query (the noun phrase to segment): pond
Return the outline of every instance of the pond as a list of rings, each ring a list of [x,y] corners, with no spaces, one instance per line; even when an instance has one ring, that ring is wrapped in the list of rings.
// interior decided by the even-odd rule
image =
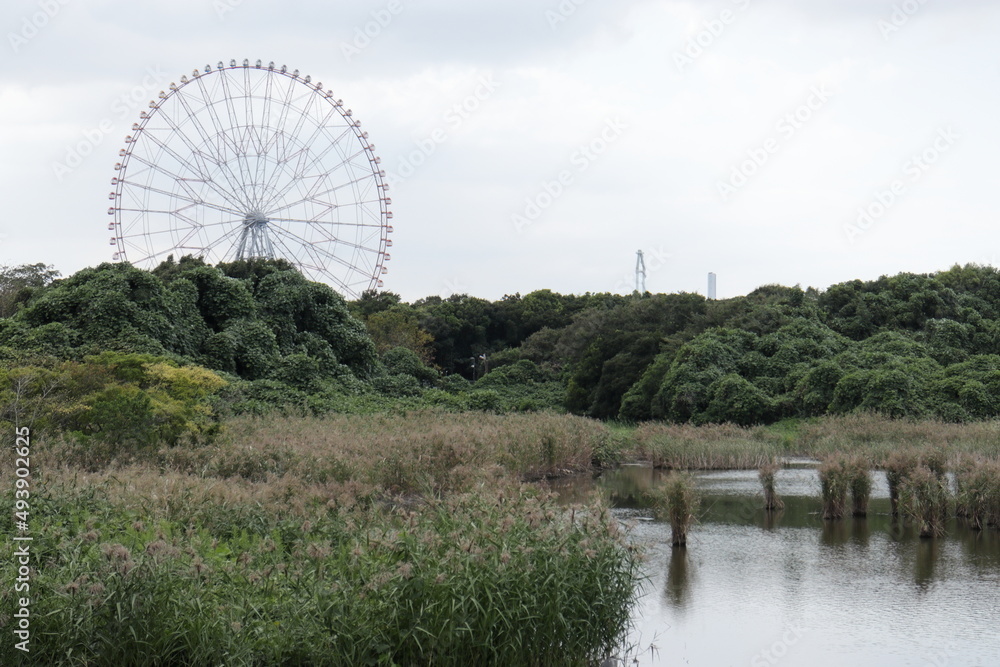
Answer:
[[[782,513],[766,513],[756,471],[706,472],[695,474],[703,498],[697,524],[691,528],[686,549],[671,549],[669,524],[653,520],[643,493],[666,476],[648,467],[626,466],[598,476],[560,480],[552,485],[566,501],[582,501],[597,488],[609,496],[616,514],[632,526],[631,539],[646,548],[646,581],[635,614],[628,664],[651,665],[845,666],[1000,666],[1000,532],[993,528],[977,533],[952,519],[944,538],[922,540],[913,529],[891,518],[885,474],[874,473],[874,489],[868,517],[823,522],[817,471],[810,461],[794,461],[776,475],[777,491],[786,504]]]

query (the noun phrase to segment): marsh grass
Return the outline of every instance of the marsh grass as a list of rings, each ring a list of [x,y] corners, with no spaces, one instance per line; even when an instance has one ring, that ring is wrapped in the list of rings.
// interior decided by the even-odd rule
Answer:
[[[845,473],[847,475],[852,507],[852,515],[856,517],[866,517],[872,490],[872,482],[868,459],[861,456],[856,455],[847,458],[844,463]]]
[[[680,425],[657,423],[646,423],[637,428],[635,434],[636,448],[634,454],[636,458],[650,461],[654,467],[681,470],[756,469],[773,462],[782,452],[779,445],[774,441],[755,436],[754,430],[729,424],[696,426],[688,424]]]
[[[920,536],[925,538],[938,537],[944,535],[949,496],[946,484],[942,478],[926,465],[919,465],[900,483],[900,512],[918,527]]]
[[[240,419],[214,445],[183,445],[100,461],[74,459],[74,442],[38,442],[33,449],[33,569],[32,646],[36,664],[346,665],[473,664],[580,665],[621,652],[640,576],[638,555],[600,501],[569,509],[521,480],[589,468],[593,447],[606,430],[591,420],[562,416],[438,416],[421,413],[404,417]],[[13,580],[13,542],[0,544],[0,576]],[[13,664],[12,641],[0,646],[0,664]],[[0,496],[0,510],[10,514],[13,500]]]
[[[758,476],[763,488],[764,500],[764,509],[767,511],[781,511],[784,507],[784,502],[777,494],[775,490],[775,475],[782,467],[774,462],[763,466],[758,471]]]
[[[821,488],[821,493],[823,505],[822,516],[824,520],[840,520],[846,515],[847,497],[850,486],[850,474],[842,458],[828,457],[820,466],[818,470]]]
[[[887,456],[883,464],[885,471],[889,490],[891,511],[893,516],[899,516],[900,489],[903,482],[916,468],[919,464],[919,455],[912,451],[902,450],[896,450]]]
[[[700,497],[696,487],[694,479],[690,474],[679,472],[672,472],[663,483],[655,487],[649,491],[649,496],[653,504],[654,512],[658,518],[669,520],[671,528],[671,543],[673,547],[682,547],[686,546],[688,531],[700,504]]]
[[[975,454],[990,458],[1000,458],[1000,420],[963,424],[923,421],[895,420],[872,414],[858,413],[798,421],[789,420],[768,426],[742,427],[731,424],[711,424],[699,426],[684,424],[645,423],[635,429],[631,459],[650,461],[655,467],[686,470],[757,469],[781,457],[796,456],[819,458],[846,455],[863,457],[871,469],[880,467],[890,458],[901,453],[934,456],[934,452],[945,452],[945,464],[952,455]]]
[[[995,461],[989,461],[965,456],[958,464],[955,471],[955,491],[956,515],[966,519],[970,528],[978,531],[991,524],[997,525],[997,520],[1000,516],[1000,465]]]

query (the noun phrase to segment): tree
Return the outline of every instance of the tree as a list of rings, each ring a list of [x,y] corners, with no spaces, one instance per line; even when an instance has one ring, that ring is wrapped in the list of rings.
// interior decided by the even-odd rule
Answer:
[[[22,265],[14,267],[0,266],[0,318],[9,318],[17,311],[18,306],[25,304],[37,290],[49,284],[61,275],[53,266],[40,263]]]
[[[367,320],[366,327],[374,343],[377,352],[382,355],[395,348],[405,348],[411,352],[425,365],[430,365],[433,361],[433,337],[426,331],[420,328],[417,319],[414,315],[393,309],[374,313]]]

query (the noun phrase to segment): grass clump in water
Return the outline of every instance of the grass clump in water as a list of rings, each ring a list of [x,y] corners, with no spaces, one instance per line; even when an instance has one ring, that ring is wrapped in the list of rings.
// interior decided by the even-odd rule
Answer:
[[[836,520],[841,519],[846,515],[847,495],[850,483],[849,473],[842,459],[830,457],[826,459],[819,468],[819,474],[823,504],[822,516],[824,520]]]
[[[986,461],[978,458],[972,459],[962,459],[955,472],[956,494],[956,514],[967,519],[970,528],[977,531],[992,523],[996,526],[1000,515],[1000,463],[993,461]]]
[[[764,496],[764,509],[767,511],[781,511],[784,507],[784,502],[777,494],[775,490],[775,476],[777,472],[781,467],[777,462],[771,462],[761,467],[758,471],[758,476],[762,484]]]
[[[919,456],[913,452],[905,450],[894,450],[885,460],[883,466],[885,470],[889,491],[891,510],[892,516],[899,516],[899,509],[900,491],[903,481],[909,477],[919,464]]]
[[[947,487],[943,479],[925,465],[919,465],[905,478],[900,487],[900,512],[919,527],[920,536],[926,538],[943,536],[945,529],[945,524],[949,499]]]
[[[653,505],[655,514],[659,518],[669,520],[671,527],[671,542],[673,547],[682,547],[686,546],[688,530],[695,517],[696,512],[700,504],[700,497],[693,477],[689,473],[672,472],[664,483],[649,492]]]
[[[849,459],[845,465],[845,472],[848,478],[848,482],[852,503],[852,515],[856,517],[866,517],[872,489],[872,481],[867,460],[859,455]]]

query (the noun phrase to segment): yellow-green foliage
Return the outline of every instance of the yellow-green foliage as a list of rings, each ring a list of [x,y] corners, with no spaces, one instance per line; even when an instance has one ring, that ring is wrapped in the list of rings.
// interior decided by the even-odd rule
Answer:
[[[153,356],[105,352],[99,355],[86,357],[83,361],[49,361],[0,371],[0,403],[7,406],[0,418],[8,422],[30,426],[37,432],[68,432],[87,440],[123,446],[134,444],[174,444],[183,438],[212,436],[219,428],[210,403],[210,397],[227,383],[210,370],[195,366],[181,366],[171,361]]]

